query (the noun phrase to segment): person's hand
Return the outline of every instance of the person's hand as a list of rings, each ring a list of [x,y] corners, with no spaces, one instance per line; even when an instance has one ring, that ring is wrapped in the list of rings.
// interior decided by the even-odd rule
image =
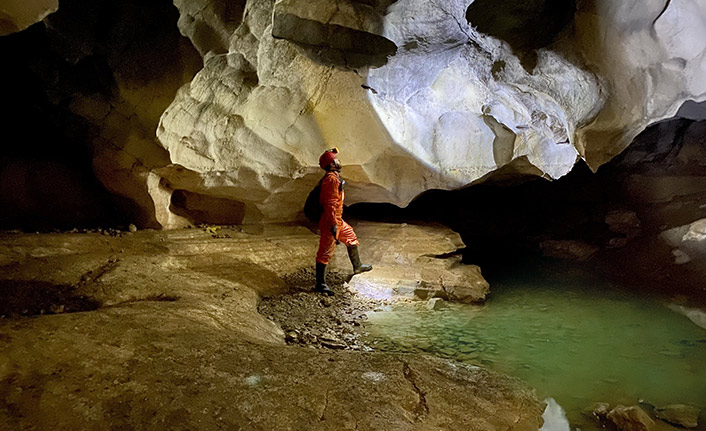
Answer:
[[[330,229],[330,231],[336,241],[336,244],[339,244],[340,242],[337,237],[338,231],[338,227],[335,223]]]

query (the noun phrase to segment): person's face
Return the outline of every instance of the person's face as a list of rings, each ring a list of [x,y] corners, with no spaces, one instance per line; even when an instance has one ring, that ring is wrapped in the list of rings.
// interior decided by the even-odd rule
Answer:
[[[334,171],[340,171],[342,166],[341,167],[341,163],[338,158],[334,158],[332,162],[331,161],[330,169]]]

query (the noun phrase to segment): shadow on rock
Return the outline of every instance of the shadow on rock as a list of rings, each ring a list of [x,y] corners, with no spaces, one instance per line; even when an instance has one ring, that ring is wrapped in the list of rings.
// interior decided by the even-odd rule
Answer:
[[[0,316],[11,317],[30,316],[48,314],[55,314],[95,310],[101,307],[101,303],[93,298],[76,294],[74,286],[55,284],[38,281],[12,280],[0,280]]]

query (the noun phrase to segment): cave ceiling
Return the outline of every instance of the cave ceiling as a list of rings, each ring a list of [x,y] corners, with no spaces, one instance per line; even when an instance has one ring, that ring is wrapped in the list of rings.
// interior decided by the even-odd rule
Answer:
[[[110,71],[110,91],[84,92],[68,101],[71,111],[96,127],[92,148],[94,173],[109,191],[133,201],[148,225],[175,227],[191,223],[188,207],[174,211],[173,195],[194,197],[179,202],[231,201],[243,211],[236,217],[244,222],[290,220],[300,217],[302,201],[319,178],[318,155],[326,148],[338,146],[348,184],[347,202],[388,202],[402,207],[427,189],[457,189],[482,181],[502,169],[554,179],[563,177],[582,159],[594,170],[618,154],[648,125],[673,116],[685,101],[702,102],[706,96],[706,13],[696,0],[681,1],[537,0],[520,1],[458,0],[403,0],[391,1],[312,0],[176,1],[159,6],[172,17],[163,25],[178,26],[179,39],[161,37],[146,30],[138,4],[87,26],[70,25],[82,19],[80,0],[66,1],[58,13],[29,12],[34,20],[44,19],[56,51],[74,64],[99,55]],[[87,8],[100,9],[103,1]]]

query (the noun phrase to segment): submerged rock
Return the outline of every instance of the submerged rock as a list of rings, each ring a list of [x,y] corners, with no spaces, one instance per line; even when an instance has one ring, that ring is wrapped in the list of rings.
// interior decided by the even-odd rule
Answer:
[[[644,410],[637,406],[628,406],[618,405],[607,414],[607,418],[616,425],[620,431],[649,431],[653,429],[656,424]]]
[[[691,268],[703,275],[706,275],[706,218],[684,225],[663,231],[660,235],[660,239],[672,249],[672,254],[674,259],[674,263],[678,265],[689,264]]]
[[[694,428],[698,426],[698,420],[700,413],[700,409],[692,406],[679,404],[675,404],[655,409],[655,415],[659,418],[669,423],[687,428]]]
[[[601,402],[593,405],[590,410],[590,414],[594,417],[601,421],[606,420],[608,415],[610,411],[610,404]]]

